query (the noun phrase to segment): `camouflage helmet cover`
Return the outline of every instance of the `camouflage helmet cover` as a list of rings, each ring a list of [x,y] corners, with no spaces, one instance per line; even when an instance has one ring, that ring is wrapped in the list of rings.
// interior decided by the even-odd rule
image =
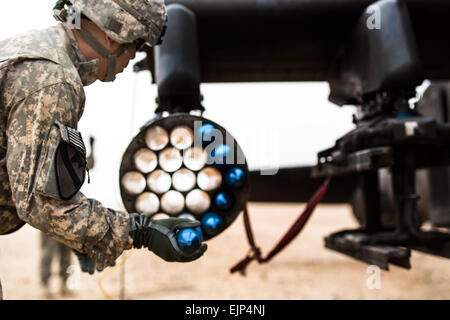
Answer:
[[[167,18],[164,0],[69,0],[75,10],[82,13],[99,27],[112,39],[120,43],[132,43],[141,39],[153,46],[157,44],[163,31]]]

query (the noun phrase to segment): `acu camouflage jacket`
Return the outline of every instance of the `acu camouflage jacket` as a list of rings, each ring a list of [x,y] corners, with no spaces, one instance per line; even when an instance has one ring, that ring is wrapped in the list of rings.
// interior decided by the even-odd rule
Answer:
[[[98,68],[98,60],[86,62],[80,51],[72,30],[63,24],[43,30],[29,32],[0,42],[0,234],[5,234],[19,228],[25,222],[70,247],[88,255],[94,260],[99,271],[112,264],[117,257],[126,249],[130,249],[132,245],[128,224],[129,220],[128,214],[103,207],[98,201],[87,198],[79,192],[69,200],[62,200],[52,186],[54,182],[53,166],[56,150],[61,138],[61,127],[76,128],[84,109],[85,99],[83,85],[88,85],[95,81]]]

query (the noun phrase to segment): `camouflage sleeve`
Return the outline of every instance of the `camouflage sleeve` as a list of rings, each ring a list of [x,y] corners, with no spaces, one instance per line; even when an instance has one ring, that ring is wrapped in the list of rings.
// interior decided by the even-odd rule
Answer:
[[[96,263],[97,270],[101,271],[106,267],[111,265],[118,256],[126,249],[130,249],[133,241],[129,235],[129,218],[127,213],[116,211],[103,207],[97,200],[88,199],[79,192],[69,200],[62,200],[53,194],[45,192],[44,186],[51,177],[47,171],[58,143],[55,122],[59,122],[71,127],[75,127],[78,120],[79,97],[73,87],[64,83],[60,83],[48,86],[31,94],[13,105],[9,117],[7,133],[8,138],[7,165],[13,200],[16,206],[19,217],[29,224],[45,233],[52,238],[72,248],[89,255]]]

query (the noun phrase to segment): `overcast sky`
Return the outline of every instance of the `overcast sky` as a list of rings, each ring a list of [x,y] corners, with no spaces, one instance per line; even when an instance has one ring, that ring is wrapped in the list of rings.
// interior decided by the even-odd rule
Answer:
[[[340,108],[327,101],[329,90],[327,83],[255,83],[251,84],[204,84],[201,88],[206,109],[204,116],[220,124],[232,133],[243,149],[251,169],[270,166],[286,166],[315,164],[317,152],[334,145],[335,140],[352,128],[351,117],[354,110],[350,107]],[[137,57],[113,84],[97,82],[86,88],[87,103],[83,117],[78,125],[87,146],[90,134],[96,138],[95,154],[96,166],[91,173],[91,184],[83,186],[83,191],[88,197],[93,197],[114,208],[121,208],[118,178],[121,157],[133,137],[138,133],[140,126],[153,117],[155,108],[156,86],[151,84],[150,72],[132,73],[132,64],[144,57],[139,53]],[[52,7],[56,1],[40,0],[1,1],[0,10],[0,40],[33,29],[42,29],[57,23],[52,16]]]

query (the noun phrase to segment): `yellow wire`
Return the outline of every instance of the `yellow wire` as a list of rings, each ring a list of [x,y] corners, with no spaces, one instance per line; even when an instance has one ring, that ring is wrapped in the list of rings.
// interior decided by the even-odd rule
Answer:
[[[117,268],[125,263],[133,254],[134,250],[130,250],[128,254],[126,253],[123,254],[121,260],[114,266],[110,268],[105,272],[102,274],[98,280],[98,285],[100,289],[106,300],[112,300],[112,297],[107,293],[102,284],[103,280],[110,276]]]

